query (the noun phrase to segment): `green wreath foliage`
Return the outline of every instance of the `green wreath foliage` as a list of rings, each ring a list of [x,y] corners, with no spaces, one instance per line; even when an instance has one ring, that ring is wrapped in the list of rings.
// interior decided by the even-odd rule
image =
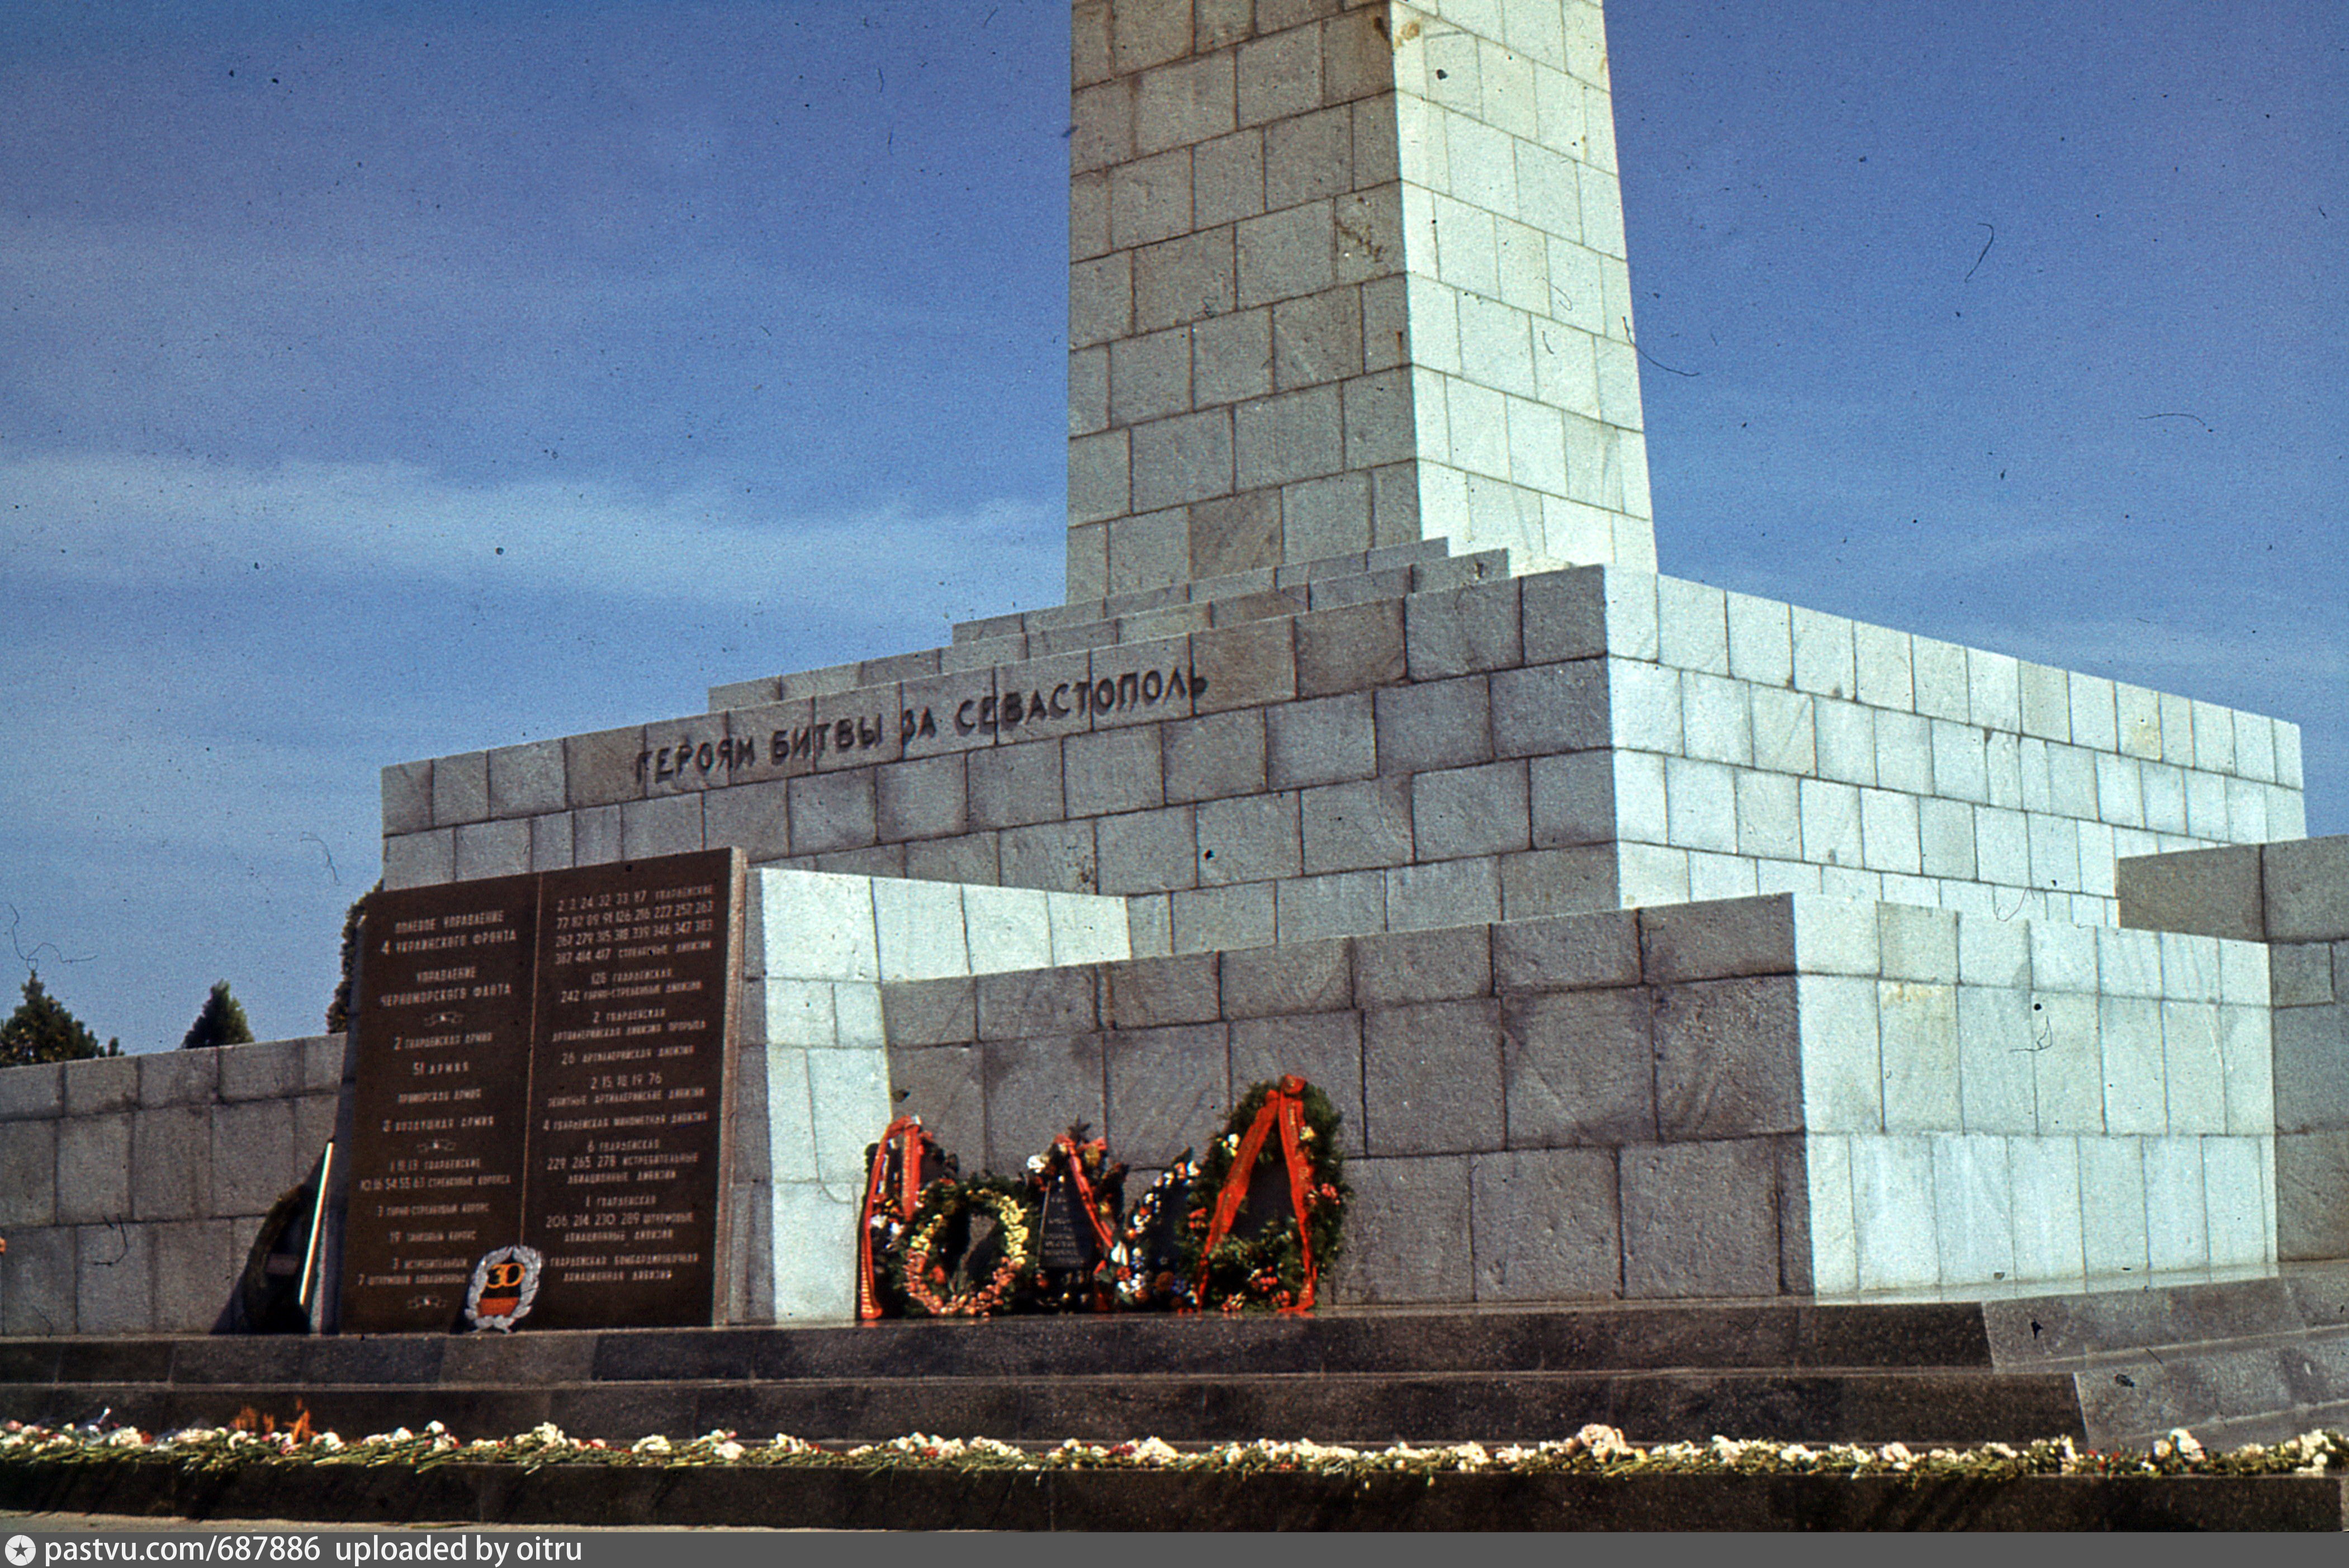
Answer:
[[[1304,1130],[1299,1143],[1311,1167],[1305,1229],[1301,1233],[1298,1216],[1288,1212],[1286,1154],[1277,1128],[1263,1141],[1248,1181],[1271,1180],[1278,1183],[1284,1199],[1281,1217],[1255,1236],[1227,1234],[1206,1257],[1205,1281],[1195,1304],[1199,1310],[1269,1311],[1294,1305],[1305,1284],[1302,1236],[1309,1233],[1316,1273],[1324,1276],[1343,1248],[1343,1210],[1350,1195],[1338,1143],[1341,1117],[1320,1089],[1308,1082],[1302,1091]],[[1222,1133],[1211,1141],[1192,1186],[1181,1232],[1180,1270],[1185,1280],[1199,1280],[1203,1250],[1217,1198],[1230,1175],[1241,1140],[1278,1083],[1269,1080],[1255,1084],[1232,1112]]]
[[[941,1179],[924,1190],[915,1212],[885,1256],[884,1288],[905,1316],[983,1317],[1010,1312],[1027,1304],[1037,1267],[1041,1217],[1024,1181],[984,1174],[968,1180]],[[994,1261],[983,1280],[970,1274],[968,1233],[971,1215],[983,1208],[999,1219]]]

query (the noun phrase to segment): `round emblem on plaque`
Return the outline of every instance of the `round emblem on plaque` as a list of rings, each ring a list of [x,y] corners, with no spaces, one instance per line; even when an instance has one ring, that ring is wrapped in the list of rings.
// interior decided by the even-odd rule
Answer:
[[[472,1273],[466,1300],[466,1318],[474,1328],[511,1332],[517,1322],[530,1312],[539,1287],[543,1261],[542,1253],[527,1246],[517,1244],[496,1249],[481,1256]]]

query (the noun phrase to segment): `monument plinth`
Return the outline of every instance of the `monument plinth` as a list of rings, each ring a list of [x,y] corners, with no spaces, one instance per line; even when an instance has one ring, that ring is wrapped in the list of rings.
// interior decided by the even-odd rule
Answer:
[[[2121,930],[2117,861],[2301,837],[2305,832],[2295,726],[1656,573],[1601,15],[1581,0],[1447,0],[1432,5],[1086,0],[1073,7],[1069,603],[957,627],[949,646],[712,688],[706,715],[388,769],[385,860],[392,886],[422,886],[727,845],[742,850],[771,913],[820,898],[810,874],[854,880],[860,911],[925,898],[968,913],[1009,890],[1085,901],[1096,949],[979,947],[978,926],[922,962],[783,976],[774,931],[752,939],[740,1076],[762,1107],[734,1199],[772,1254],[745,1257],[733,1310],[753,1317],[843,1314],[850,1157],[894,1109],[916,1111],[970,1162],[1010,1170],[1077,1119],[1145,1171],[1257,1078],[1305,1072],[1344,1109],[1360,1201],[1339,1301],[1409,1302],[2009,1291],[2273,1269],[2278,1238],[2332,1234],[2312,1208],[2338,1195],[2313,1150],[2278,1185],[2280,1077],[2266,946],[2231,927]],[[860,988],[812,1035],[804,985]]]

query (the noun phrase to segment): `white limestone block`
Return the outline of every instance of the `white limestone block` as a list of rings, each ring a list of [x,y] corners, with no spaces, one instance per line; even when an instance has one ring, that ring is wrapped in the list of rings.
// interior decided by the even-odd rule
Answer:
[[[2175,694],[2163,693],[2158,696],[2162,738],[2162,759],[2183,769],[2191,769],[2197,766],[2194,740],[2192,701]]]
[[[2229,1137],[2204,1140],[2201,1148],[2209,1262],[2213,1269],[2260,1265],[2271,1256],[2275,1246],[2267,1218],[2268,1207],[2261,1187],[2261,1139]]]
[[[2220,773],[2234,773],[2236,767],[2233,712],[2222,707],[2194,698],[2191,703],[2191,723],[2195,769]]]
[[[1968,649],[1968,668],[1971,722],[1988,730],[2013,733],[2022,731],[2021,663],[2011,656],[1976,649]]]
[[[2117,1280],[2145,1274],[2148,1262],[2145,1167],[2140,1140],[2133,1138],[2082,1138],[2079,1144],[2080,1184],[2085,1258],[2088,1278]]]
[[[802,1048],[830,1047],[838,1044],[833,982],[815,980],[771,979],[763,982],[763,1038],[770,1045]]]
[[[1879,1136],[1852,1140],[1853,1202],[1860,1286],[1863,1291],[1932,1288],[1940,1283],[1932,1149],[1924,1137]]]
[[[2116,684],[2108,680],[2075,672],[2069,676],[2070,726],[2072,744],[2106,753],[2118,751]]]
[[[2270,1136],[2255,1139],[2261,1161],[2260,1191],[2262,1202],[2267,1250],[2263,1262],[2272,1265],[2277,1260],[2276,1233],[2278,1223],[2275,1155],[2275,1140]]]
[[[1681,676],[1683,749],[1687,757],[1746,767],[1754,761],[1747,686],[1737,681],[1690,671]]]
[[[1820,696],[1848,700],[1857,693],[1854,670],[1853,623],[1847,619],[1795,606],[1791,609],[1791,631],[1793,641],[1794,683],[1796,688]]]
[[[871,878],[796,871],[763,870],[756,873],[760,884],[761,937],[770,976],[875,980],[880,976]]]
[[[1733,855],[1737,849],[1737,816],[1735,794],[1735,770],[1717,763],[1671,756],[1664,760],[1669,832],[1666,841],[1679,847]]]
[[[813,1050],[806,1053],[809,1090],[812,1109],[812,1138],[816,1179],[836,1192],[856,1192],[865,1179],[864,1150],[888,1124],[892,1111],[885,1050],[875,1048]]]
[[[1657,658],[1659,645],[1657,577],[1651,573],[1609,566],[1603,574],[1607,649],[1613,658],[1652,662]]]
[[[1948,881],[1943,883],[1942,907],[1960,913],[1962,918],[1995,921],[1998,917],[1994,889],[1989,884],[1970,879]]]
[[[1973,862],[1976,873],[1986,882],[2002,882],[2008,887],[2029,887],[2032,877],[2032,841],[2023,812],[2009,812],[1991,805],[1973,811]]]
[[[2097,931],[2064,923],[2033,921],[2027,926],[2033,988],[2044,991],[2095,993],[2099,984]]]
[[[1700,583],[1667,576],[1657,579],[1660,662],[1680,668],[1724,676],[1729,674],[1726,595],[1723,591]]]
[[[1851,1141],[1843,1136],[1813,1132],[1806,1140],[1806,1175],[1809,1202],[1812,1250],[1812,1288],[1815,1295],[1854,1293],[1860,1288],[1853,1196]]]
[[[1879,1042],[1882,1064],[1885,1127],[1888,1133],[1957,1131],[1961,1125],[1960,1080],[1955,986],[1887,980],[1878,983]]]
[[[2031,995],[2031,1059],[2038,1132],[2043,1136],[2089,1136],[2105,1134],[2106,1086],[2098,998],[2092,995],[2066,992],[2033,991]],[[2150,1058],[2158,1061],[2157,1043]]]
[[[2095,758],[2096,784],[2096,816],[2105,822],[2121,827],[2143,829],[2145,822],[2139,764],[2130,757],[2099,753]]]
[[[1689,851],[1689,874],[1690,898],[1697,901],[1753,897],[1760,892],[1756,861],[1747,857],[1692,850]]]
[[[2163,1065],[2168,1132],[2175,1135],[2227,1133],[2228,1128],[2226,1083],[2220,1033],[2220,1010],[2217,1004],[2171,1001],[2161,1004],[2164,1047]]]
[[[2097,985],[2106,995],[2159,998],[2164,993],[2160,933],[2134,929],[2105,929],[2094,933],[2097,956]]]
[[[2082,820],[2074,824],[2077,841],[2082,892],[2099,902],[2092,923],[2111,923],[2111,920],[2103,908],[2104,902],[2113,899],[2116,891],[2116,856],[2114,830],[2104,823]],[[2082,898],[2074,897],[2075,919],[2081,919]]]
[[[1958,923],[1960,979],[1962,984],[1980,986],[2029,988],[2033,983],[2031,965],[2031,926],[1995,919],[1961,915]]]
[[[2301,726],[2276,719],[2272,725],[2275,757],[2274,775],[2276,782],[2296,791],[2303,788]]]
[[[1680,671],[1669,665],[1636,662],[1610,656],[1607,661],[1611,720],[1616,747],[1678,756],[1682,750]]]
[[[1882,873],[1882,898],[1888,903],[1914,905],[1930,909],[1941,908],[1943,884],[1938,878],[1889,872]]]
[[[1057,965],[1119,961],[1131,956],[1129,926],[1123,899],[1108,896],[1050,892],[1046,897],[1053,964]]]
[[[1930,724],[1930,765],[1935,794],[1977,803],[1989,803],[1984,731],[1967,724],[1934,718]]]
[[[1625,842],[1618,847],[1620,906],[1631,907],[1688,901],[1690,897],[1687,851],[1647,844]]]
[[[1728,639],[1730,673],[1734,678],[1764,686],[1784,687],[1792,684],[1793,673],[1790,607],[1783,603],[1732,592],[1727,596]]]
[[[2237,773],[2243,778],[2263,783],[2276,782],[2275,721],[2264,717],[2238,711],[2233,716]]]
[[[2203,1139],[2189,1137],[2146,1138],[2142,1146],[2147,1224],[2147,1265],[2152,1272],[2197,1271],[2209,1267],[2208,1221],[2202,1164]]]
[[[1799,782],[1804,859],[1825,865],[1857,868],[1862,862],[1862,848],[1859,791],[1851,785],[1806,778]]]
[[[2227,810],[2227,780],[2223,776],[2195,769],[2185,775],[2188,835],[2212,843],[2229,841],[2231,837]]]
[[[833,986],[837,1035],[836,1045],[843,1048],[882,1049],[885,1044],[879,985],[862,982],[838,982]]]
[[[1873,707],[1906,712],[1914,711],[1914,694],[1912,666],[1909,634],[1859,622],[1854,625],[1855,664],[1857,699]]]
[[[1815,703],[1817,767],[1820,777],[1846,783],[1872,786],[1876,781],[1875,713],[1856,703],[1822,698]]]
[[[1875,715],[1876,782],[1882,787],[1920,796],[1935,794],[1930,720],[1905,712],[1879,711]]]
[[[1873,870],[1915,875],[1922,871],[1917,797],[1883,789],[1864,789],[1859,791],[1862,820],[1863,864]]]
[[[2082,891],[2079,868],[2078,838],[2075,820],[2036,812],[2025,812],[2030,853],[2031,884],[2036,890],[2071,892]]]
[[[2304,838],[2306,834],[2304,798],[2297,787],[2271,786],[2268,799],[2268,830],[2270,841]]]
[[[2221,1000],[2221,943],[2216,938],[2170,932],[2157,934],[2163,996],[2171,1001],[2215,1002]]]
[[[2024,806],[2021,763],[2021,739],[2015,735],[2001,731],[1986,731],[1984,743],[1985,790],[1988,804],[2004,809],[2020,810]]]
[[[2095,762],[2098,754],[2078,747],[2050,743],[2046,748],[2049,786],[2049,811],[2078,820],[2095,820],[2098,815],[2098,798]]]
[[[965,934],[962,890],[953,883],[880,878],[874,882],[872,894],[877,936],[879,976],[891,982],[938,978],[971,973]]]
[[[2122,754],[2137,759],[2158,760],[2162,754],[2158,694],[2139,686],[2119,682],[2116,686],[2117,748]]]
[[[2269,949],[2264,943],[2220,941],[2216,943],[2220,978],[2219,999],[2227,1004],[2248,1006],[2267,1006],[2271,1001]]]
[[[832,1194],[817,1182],[777,1182],[771,1190],[771,1203],[773,1228],[774,1308],[778,1322],[849,1322],[855,1318],[854,1276],[859,1202]]]
[[[2070,739],[2068,676],[2064,670],[2025,661],[2019,665],[2022,729],[2024,735],[2055,742],[2066,742]]]
[[[2104,1078],[2104,1115],[2106,1130],[2115,1136],[2158,1136],[2168,1130],[2160,1004],[2148,998],[2107,994],[2098,998],[2097,1017]]]
[[[2009,1169],[2013,1198],[2012,1212],[2016,1279],[2079,1282],[2086,1273],[2084,1248],[2079,1140],[2069,1138],[2015,1138],[2009,1142]]]
[[[2240,776],[2226,779],[2228,837],[2236,842],[2266,842],[2272,837],[2268,814],[2268,787]]]
[[[1957,992],[1961,1114],[1963,1130],[1969,1133],[2032,1136],[2037,1132],[2029,992],[2022,988],[1961,985]]]
[[[1992,1284],[2013,1278],[2015,1273],[2013,1226],[2013,1198],[2008,1165],[2008,1140],[2002,1137],[1937,1136],[1930,1140],[1933,1151],[1937,1243],[1942,1284]]]
[[[2140,776],[2145,829],[2159,834],[2183,835],[2187,830],[2185,780],[2185,770],[2167,763],[2140,763]]]
[[[1798,896],[1795,904],[1795,924],[1798,966],[1802,974],[1875,977],[1881,974],[1878,913],[1871,904],[1816,896]]]
[[[1756,892],[1761,894],[1797,893],[1816,896],[1821,894],[1823,868],[1799,861],[1782,860],[1762,860],[1755,862]]]
[[[1886,904],[1877,911],[1880,974],[1888,980],[1907,980],[1940,985],[1955,985],[1959,979],[1958,917],[1941,910]]]
[[[1976,836],[1973,808],[1963,801],[1921,797],[1918,806],[1921,859],[1923,873],[1930,877],[1971,882],[1977,875]]]
[[[1765,771],[1797,776],[1816,775],[1815,698],[1807,694],[1756,686],[1749,691],[1754,765]]]
[[[804,1049],[769,1046],[766,1056],[770,1180],[778,1182],[816,1180],[816,1166],[812,1112],[809,1094],[808,1052]]]
[[[1785,861],[1799,860],[1801,851],[1798,781],[1795,777],[1741,769],[1735,773],[1736,848],[1740,854]]]
[[[1669,820],[1665,778],[1665,758],[1646,752],[1619,749],[1612,752],[1615,808],[1619,837],[1652,844],[1664,844],[1669,837]]]
[[[961,888],[972,973],[996,973],[1045,967],[1053,963],[1050,908],[1044,893],[1035,890],[967,885]]]
[[[1820,891],[1824,895],[1834,898],[1869,903],[1880,901],[1884,894],[1883,878],[1880,873],[1849,866],[1829,864],[1820,867]]]
[[[1915,712],[1939,720],[1965,724],[1970,720],[1970,710],[1965,649],[1960,645],[1914,634],[1910,639]]]

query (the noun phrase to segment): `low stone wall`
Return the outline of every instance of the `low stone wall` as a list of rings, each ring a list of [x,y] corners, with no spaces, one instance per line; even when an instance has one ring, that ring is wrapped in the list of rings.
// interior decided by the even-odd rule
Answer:
[[[1249,1084],[1293,1071],[1320,1085],[1342,1111],[1355,1202],[1333,1294],[1340,1302],[1464,1302],[1942,1292],[1962,1296],[2274,1267],[2265,950],[2213,938],[2017,922],[1798,893],[882,986],[892,1085],[966,1164],[1011,1172],[1072,1119],[1092,1122],[1137,1168],[1161,1167],[1212,1135]]]
[[[2122,923],[2171,932],[2193,932],[2268,944],[2271,985],[2276,1138],[2275,1177],[2279,1254],[2287,1261],[2349,1257],[2349,835],[2126,859],[2116,868]]]
[[[0,1333],[8,1336],[209,1331],[228,1302],[263,1217],[283,1193],[305,1177],[333,1134],[345,1072],[345,1037],[336,1035],[0,1069]]]

